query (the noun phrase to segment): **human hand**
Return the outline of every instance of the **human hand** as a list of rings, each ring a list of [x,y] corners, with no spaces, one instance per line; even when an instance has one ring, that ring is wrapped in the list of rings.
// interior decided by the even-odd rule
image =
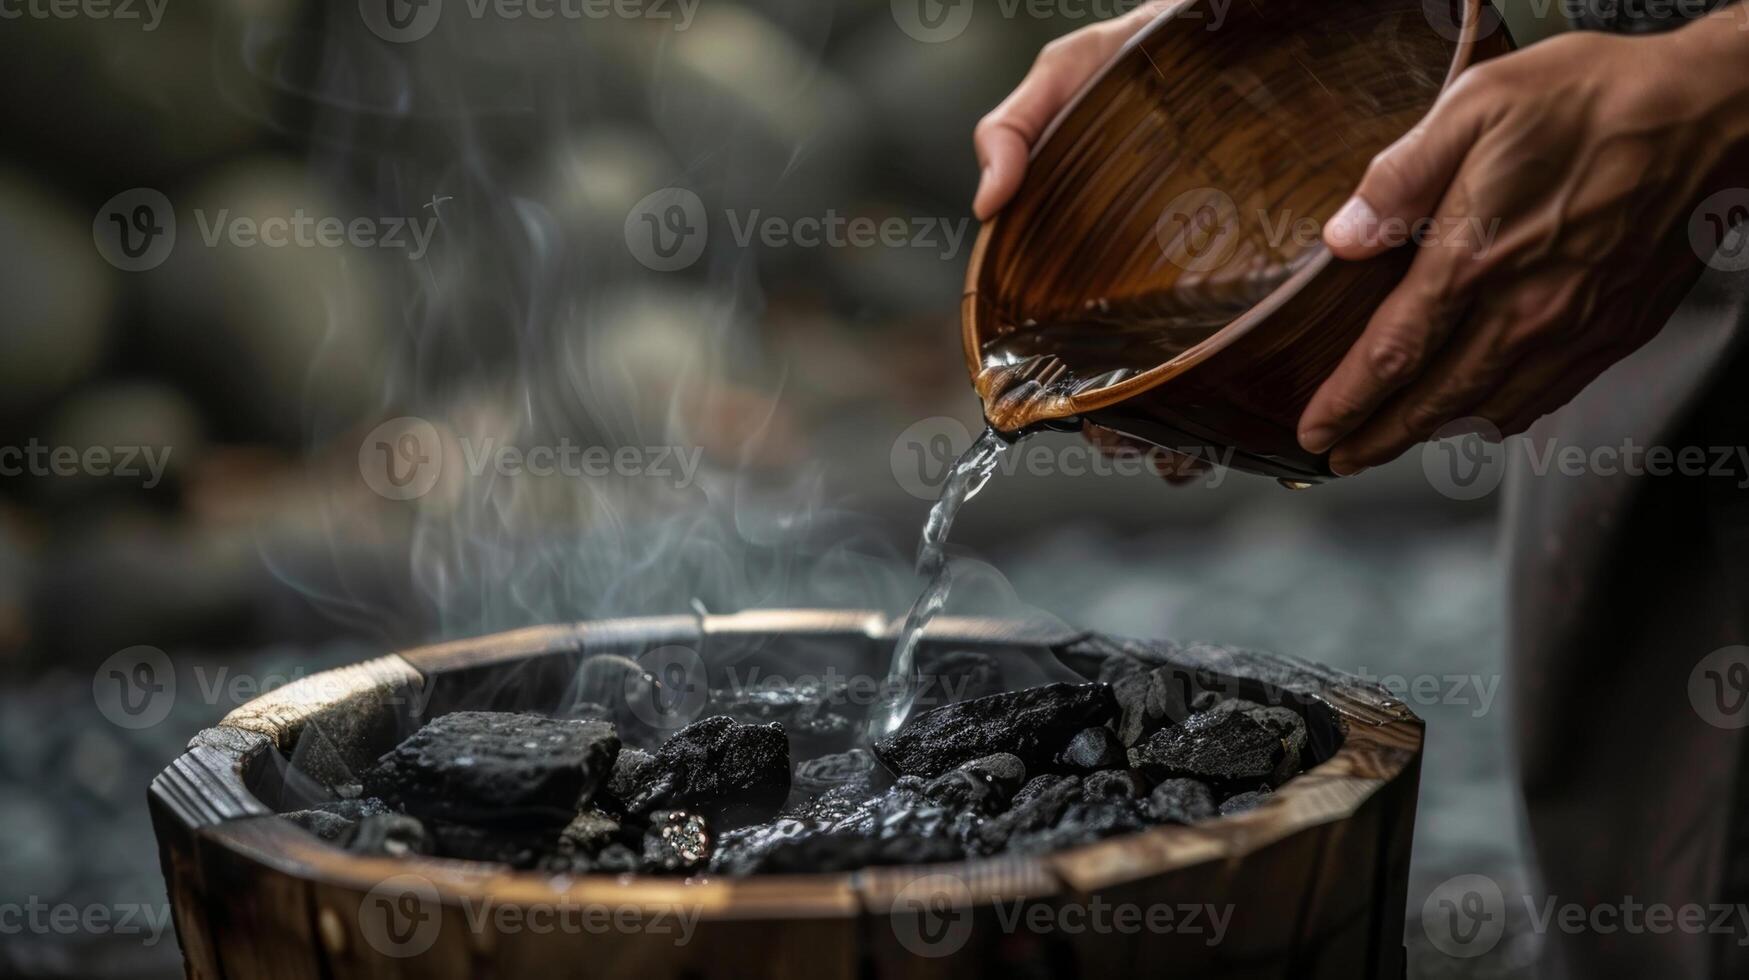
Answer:
[[[1626,37],[1587,33],[1565,35],[1469,69],[1438,101],[1422,124],[1375,158],[1354,198],[1324,227],[1324,240],[1339,260],[1365,260],[1394,246],[1392,231],[1432,217],[1405,279],[1383,303],[1343,361],[1314,395],[1299,422],[1299,440],[1309,452],[1330,451],[1331,470],[1344,475],[1389,461],[1456,419],[1481,418],[1509,436],[1570,400],[1601,372],[1657,334],[1705,261],[1688,243],[1688,221],[1701,200],[1725,185],[1727,168],[1740,165],[1749,130],[1749,38],[1737,13],[1726,11],[1664,36]]]
[[[1017,192],[1026,169],[1030,151],[1044,129],[1074,95],[1127,41],[1171,5],[1165,0],[1152,0],[1123,15],[1079,29],[1044,45],[1027,76],[1007,98],[979,121],[974,131],[974,144],[981,171],[980,182],[974,198],[973,211],[980,221],[990,220]]]

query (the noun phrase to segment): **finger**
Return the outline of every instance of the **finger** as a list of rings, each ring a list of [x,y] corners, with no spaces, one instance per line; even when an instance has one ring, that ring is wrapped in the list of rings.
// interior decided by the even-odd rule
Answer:
[[[1384,300],[1350,350],[1309,401],[1299,423],[1298,439],[1307,452],[1324,453],[1367,421],[1387,398],[1420,376],[1431,359],[1438,355],[1469,311],[1468,291],[1460,288],[1463,278],[1455,267],[1461,263],[1475,261],[1460,250],[1435,244],[1419,248],[1405,279]]]
[[[1348,261],[1370,258],[1406,241],[1411,224],[1432,214],[1486,123],[1489,97],[1476,91],[1490,87],[1481,66],[1471,69],[1440,97],[1423,121],[1373,159],[1355,193],[1324,226],[1324,242],[1337,257]]]
[[[981,168],[979,185],[974,198],[973,211],[980,220],[987,220],[1012,198],[1023,178],[1031,148],[1053,116],[1068,100],[1084,77],[1072,71],[1061,51],[1047,46],[1019,86],[1001,103],[978,123],[974,130],[974,145]]]
[[[1476,407],[1492,397],[1506,378],[1513,359],[1524,355],[1506,344],[1508,318],[1491,312],[1474,321],[1454,343],[1435,357],[1421,377],[1397,393],[1381,409],[1330,451],[1331,472],[1345,476],[1391,461],[1411,447],[1432,437],[1440,427],[1454,420],[1476,415]]]

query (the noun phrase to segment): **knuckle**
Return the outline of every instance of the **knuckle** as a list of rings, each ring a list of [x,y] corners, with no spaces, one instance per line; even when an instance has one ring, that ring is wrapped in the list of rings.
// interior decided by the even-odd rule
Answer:
[[[1387,383],[1399,383],[1408,379],[1420,364],[1424,355],[1425,345],[1420,339],[1403,330],[1396,330],[1371,342],[1366,353],[1366,362],[1369,373],[1378,380]]]

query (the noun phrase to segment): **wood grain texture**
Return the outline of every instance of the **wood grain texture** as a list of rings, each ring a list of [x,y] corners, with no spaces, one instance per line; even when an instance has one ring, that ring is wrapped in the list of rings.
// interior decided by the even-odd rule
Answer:
[[[1042,857],[1004,856],[954,864],[744,879],[553,876],[451,860],[363,858],[336,849],[270,813],[251,788],[298,750],[297,739],[342,712],[395,714],[398,693],[440,688],[447,678],[487,679],[545,661],[574,662],[582,638],[594,633],[598,650],[623,655],[689,638],[722,643],[830,636],[886,644],[895,625],[875,612],[762,611],[723,617],[664,617],[569,625],[444,645],[311,677],[304,690],[270,694],[220,727],[205,733],[153,785],[150,802],[189,976],[205,978],[588,976],[843,978],[937,976],[1011,977],[1044,964],[1063,975],[1154,973],[1171,963],[1172,976],[1401,977],[1408,862],[1422,738],[1421,722],[1381,690],[1304,661],[1219,648],[1163,647],[1148,655],[1213,687],[1270,695],[1308,711],[1328,757],[1252,812],[1188,827],[1166,827]],[[1075,915],[1117,904],[1229,908],[1227,935],[1144,929],[1127,933],[1038,931],[1012,924],[1017,914]],[[998,652],[1049,646],[1065,664],[1110,653],[1104,637],[952,617],[930,631],[931,641]],[[359,751],[386,750],[400,727],[358,721],[351,728],[382,740]],[[940,930],[920,929],[919,906],[937,909],[947,944],[926,945]],[[682,915],[692,922],[685,941],[654,926]],[[578,928],[535,928],[538,916],[559,917],[568,911]]]
[[[1171,7],[1131,42],[1054,120],[1035,147],[1025,180],[1006,209],[984,226],[972,252],[961,309],[966,361],[992,422],[1011,432],[1054,419],[1078,417],[1169,448],[1237,450],[1233,466],[1279,477],[1316,481],[1331,476],[1323,459],[1299,450],[1294,427],[1303,408],[1406,269],[1412,249],[1397,249],[1366,263],[1335,262],[1318,237],[1324,223],[1357,187],[1370,159],[1421,120],[1444,87],[1469,65],[1512,49],[1499,20],[1482,18],[1483,0],[1462,0],[1461,32],[1419,0],[1332,4],[1304,0],[1232,5],[1216,28],[1214,6],[1194,0]],[[986,351],[999,348],[1003,358],[1051,354],[1068,366],[1067,380],[1024,398],[1003,400],[1019,375],[986,369]],[[1130,373],[1114,383],[1087,384],[1118,367]]]

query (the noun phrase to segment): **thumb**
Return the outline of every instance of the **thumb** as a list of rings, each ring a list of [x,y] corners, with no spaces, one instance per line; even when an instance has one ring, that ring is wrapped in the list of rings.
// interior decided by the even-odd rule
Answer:
[[[1371,258],[1407,241],[1411,225],[1434,214],[1469,150],[1481,132],[1483,118],[1478,99],[1459,97],[1459,89],[1453,89],[1433,107],[1422,123],[1373,158],[1356,192],[1324,226],[1323,239],[1335,256],[1348,261]]]

